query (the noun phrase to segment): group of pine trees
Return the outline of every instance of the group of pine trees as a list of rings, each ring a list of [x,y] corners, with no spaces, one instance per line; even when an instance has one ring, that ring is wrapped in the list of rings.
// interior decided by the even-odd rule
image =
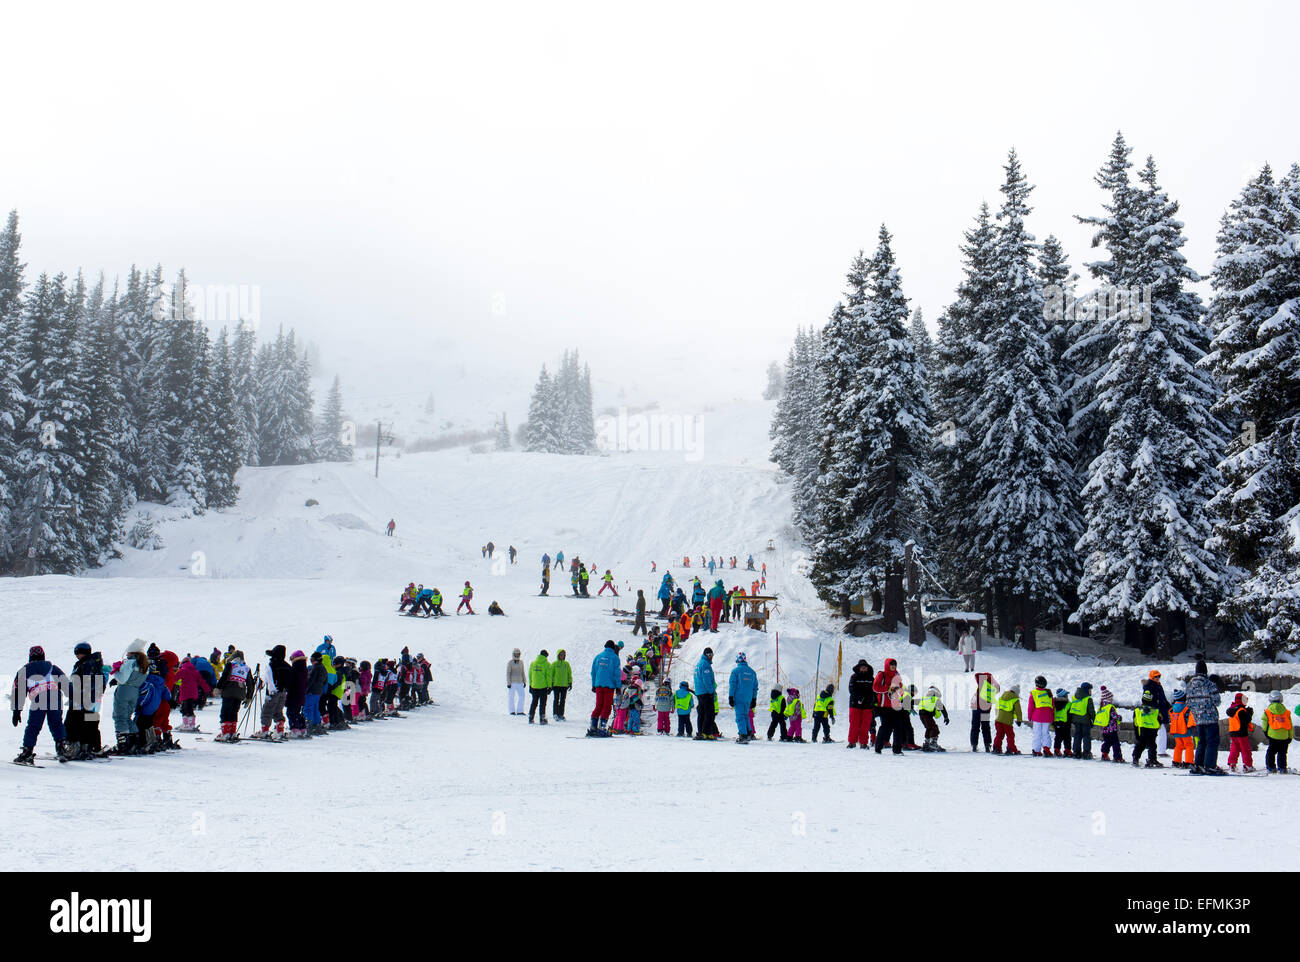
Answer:
[[[773,458],[793,479],[796,521],[812,549],[814,585],[833,604],[870,596],[892,621],[902,616],[902,552],[912,541],[936,584],[982,612],[1005,638],[1020,624],[1031,647],[1036,626],[1069,622],[1082,630],[1122,636],[1128,644],[1168,656],[1182,649],[1216,616],[1250,657],[1300,651],[1300,165],[1278,181],[1267,166],[1233,203],[1222,221],[1208,307],[1192,288],[1201,280],[1180,251],[1186,243],[1176,204],[1161,187],[1153,159],[1133,176],[1129,146],[1119,134],[1096,180],[1107,196],[1100,214],[1082,217],[1105,256],[1086,265],[1096,288],[1076,298],[1076,277],[1054,236],[1038,243],[1027,228],[1031,190],[1014,150],[1008,157],[998,210],[982,205],[962,247],[964,276],[932,342],[918,310],[909,317],[886,229],[873,256],[854,259],[844,297],[822,330],[798,331],[772,424]]]
[[[100,565],[117,553],[128,508],[140,500],[178,505],[196,512],[233,505],[238,497],[237,472],[242,465],[296,464],[319,458],[349,459],[337,380],[318,425],[314,422],[309,363],[290,332],[260,346],[248,325],[212,336],[191,305],[184,271],[169,285],[160,266],[147,274],[132,267],[123,290],[100,279],[89,285],[83,275],[42,274],[29,284],[21,258],[18,219],[13,211],[0,235],[0,574],[71,573]]]
[[[557,373],[552,377],[544,364],[531,398],[527,422],[523,428],[524,449],[529,452],[564,454],[591,454],[597,449],[590,367],[580,363],[577,349],[564,353]],[[504,414],[501,429],[508,444],[508,430],[504,427]]]

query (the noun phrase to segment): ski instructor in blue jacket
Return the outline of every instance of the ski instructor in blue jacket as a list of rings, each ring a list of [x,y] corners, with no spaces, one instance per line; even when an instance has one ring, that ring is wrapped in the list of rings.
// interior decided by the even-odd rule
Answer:
[[[750,725],[749,714],[756,703],[757,681],[756,672],[747,664],[746,655],[742,652],[737,655],[736,664],[729,677],[729,705],[734,708],[737,726],[739,734],[738,741],[745,742],[753,740],[754,734]]]
[[[719,733],[714,720],[717,712],[717,702],[716,685],[712,664],[713,652],[712,648],[705,648],[694,672],[695,693],[697,698],[698,728],[695,740],[711,740],[717,738]]]
[[[621,667],[617,644],[612,640],[608,640],[593,661],[591,672],[592,691],[596,696],[596,703],[592,713],[588,735],[597,736],[607,735],[607,725],[612,708],[614,691],[621,685]]]

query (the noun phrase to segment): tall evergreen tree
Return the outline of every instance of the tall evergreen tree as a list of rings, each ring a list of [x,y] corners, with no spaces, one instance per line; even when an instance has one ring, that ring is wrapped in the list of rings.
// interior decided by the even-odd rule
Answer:
[[[11,563],[15,546],[15,518],[13,508],[19,494],[20,482],[20,468],[18,464],[16,434],[23,422],[24,398],[19,371],[22,361],[21,316],[24,266],[20,259],[21,238],[16,211],[10,211],[4,231],[0,235],[0,571],[6,570]]]
[[[495,441],[495,449],[498,451],[508,451],[512,449],[511,433],[508,424],[505,412],[502,412],[501,418],[497,426],[497,431]]]
[[[984,558],[1000,612],[1014,612],[1002,622],[1017,618],[1025,627],[1025,642],[1033,649],[1036,623],[1042,613],[1064,609],[1065,595],[1079,576],[1072,546],[1081,532],[1073,487],[1073,451],[1060,420],[1062,402],[1044,309],[1044,296],[1033,267],[1034,239],[1025,226],[1030,191],[1014,149],[1009,156],[990,268],[986,313],[994,322],[979,357],[978,397],[972,410],[974,549]]]
[[[1214,382],[1195,367],[1204,358],[1209,337],[1200,300],[1189,286],[1199,280],[1180,252],[1185,243],[1177,205],[1159,188],[1154,162],[1148,159],[1139,187],[1130,198],[1133,228],[1112,260],[1124,266],[1109,279],[1118,287],[1149,292],[1149,308],[1122,311],[1112,329],[1115,341],[1096,383],[1098,413],[1108,425],[1101,454],[1092,462],[1084,492],[1086,525],[1077,548],[1085,555],[1078,617],[1104,627],[1124,627],[1127,642],[1168,657],[1186,646],[1188,619],[1212,611],[1222,586],[1222,564],[1204,547],[1211,530],[1205,507],[1217,481],[1215,467],[1223,441],[1223,427],[1210,411],[1217,397]]]
[[[1215,336],[1202,365],[1211,370],[1224,390],[1214,413],[1236,428],[1219,467],[1222,481],[1209,506],[1216,526],[1207,547],[1224,555],[1233,572],[1219,613],[1247,633],[1239,651],[1249,657],[1300,652],[1300,523],[1300,439],[1296,438],[1300,414],[1300,251],[1293,239],[1300,231],[1300,166],[1277,183],[1266,165],[1233,203],[1222,221],[1212,282],[1214,293],[1210,313]]]
[[[340,378],[336,375],[326,397],[319,422],[315,447],[319,459],[327,461],[351,461],[353,457],[352,445],[346,444],[343,436],[344,424]]]
[[[560,430],[557,421],[557,410],[556,387],[544,364],[531,399],[528,420],[526,425],[525,450],[529,452],[548,453],[559,453],[561,449]]]
[[[237,501],[239,490],[236,477],[241,464],[245,441],[239,416],[240,400],[236,394],[235,358],[226,331],[223,327],[215,345],[208,390],[211,400],[212,422],[207,442],[205,468],[208,506],[214,508],[232,507]]]
[[[849,600],[883,586],[883,613],[886,626],[904,619],[903,562],[906,542],[928,543],[928,517],[936,492],[923,464],[929,433],[929,399],[924,372],[907,333],[909,313],[891,247],[891,237],[883,224],[873,258],[857,257],[850,272],[846,302],[837,307],[823,333],[822,449],[818,498],[817,542],[813,547],[813,581],[822,597],[846,607]]]
[[[996,233],[987,204],[982,203],[973,228],[966,232],[962,248],[964,275],[958,287],[956,301],[941,315],[935,354],[937,370],[933,378],[935,394],[930,464],[938,491],[945,536],[939,539],[934,553],[940,569],[946,573],[949,588],[978,608],[992,609],[991,576],[982,554],[976,548],[977,537],[971,505],[975,503],[976,441],[970,422],[978,400],[983,351],[994,324],[989,312],[994,303],[993,279]]]

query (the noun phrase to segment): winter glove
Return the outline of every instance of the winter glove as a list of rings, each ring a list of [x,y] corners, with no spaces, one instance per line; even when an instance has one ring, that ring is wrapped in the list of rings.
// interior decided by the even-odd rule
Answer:
[[[729,697],[729,706],[733,708],[735,707],[734,697]]]
[[[12,714],[12,722],[13,726],[17,727],[20,723],[21,719],[21,711],[15,709]]]

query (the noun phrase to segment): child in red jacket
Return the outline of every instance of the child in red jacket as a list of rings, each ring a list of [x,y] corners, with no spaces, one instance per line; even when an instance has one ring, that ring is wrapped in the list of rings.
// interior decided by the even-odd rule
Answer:
[[[1243,772],[1254,772],[1251,744],[1249,736],[1254,729],[1253,721],[1253,709],[1246,704],[1244,693],[1238,692],[1233,703],[1226,711],[1229,721],[1230,747],[1228,761],[1228,768],[1235,772],[1239,756],[1243,763]]]

